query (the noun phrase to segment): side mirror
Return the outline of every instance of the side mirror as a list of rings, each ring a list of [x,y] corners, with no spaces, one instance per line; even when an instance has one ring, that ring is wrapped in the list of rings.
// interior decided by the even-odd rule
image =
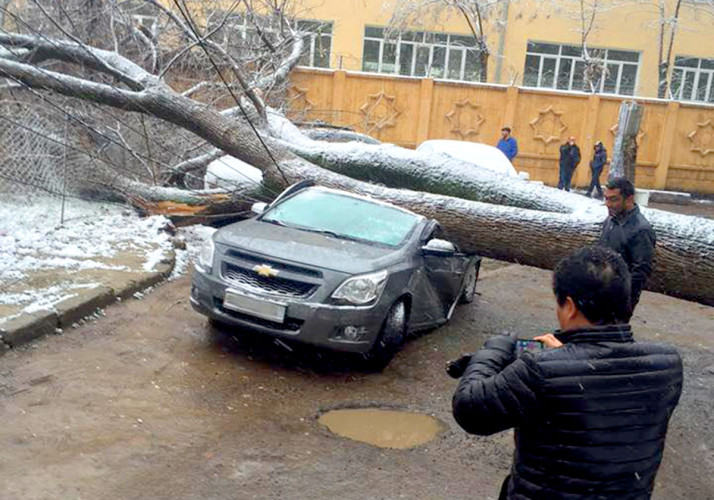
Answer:
[[[442,239],[434,238],[429,241],[426,245],[422,246],[422,251],[426,254],[436,255],[443,256],[450,256],[456,253],[456,248],[453,243]]]
[[[268,204],[263,202],[256,202],[258,203],[254,203],[251,207],[251,210],[254,214],[259,215],[265,212],[267,208]]]

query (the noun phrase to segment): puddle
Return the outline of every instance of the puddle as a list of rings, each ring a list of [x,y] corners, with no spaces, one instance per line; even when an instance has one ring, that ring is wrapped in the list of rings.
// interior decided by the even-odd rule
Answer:
[[[341,409],[327,412],[319,417],[318,421],[335,434],[382,448],[406,449],[425,444],[435,438],[445,427],[440,421],[433,417],[423,414],[400,411],[376,409]]]

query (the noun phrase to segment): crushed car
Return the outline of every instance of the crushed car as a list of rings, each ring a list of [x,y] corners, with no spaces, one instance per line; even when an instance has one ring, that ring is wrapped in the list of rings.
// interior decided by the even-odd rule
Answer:
[[[361,354],[369,365],[377,370],[385,367],[400,348],[409,333],[442,325],[449,320],[457,304],[471,302],[474,297],[481,261],[477,255],[461,253],[454,244],[447,240],[439,223],[396,206],[361,195],[302,182],[287,189],[270,204],[258,203],[253,206],[254,217],[220,228],[204,245],[192,276],[191,301],[193,308],[216,324],[236,330],[247,329],[285,339],[291,339],[329,349]]]

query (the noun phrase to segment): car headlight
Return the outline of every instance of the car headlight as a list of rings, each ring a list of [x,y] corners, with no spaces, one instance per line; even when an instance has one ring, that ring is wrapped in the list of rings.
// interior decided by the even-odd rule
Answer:
[[[201,268],[203,268],[206,272],[210,272],[212,267],[215,249],[215,246],[212,237],[209,237],[205,242],[200,252],[198,261]]]
[[[363,305],[377,300],[380,296],[386,284],[388,274],[386,269],[378,272],[351,277],[343,282],[332,295],[332,299],[340,301],[345,301],[357,305]]]

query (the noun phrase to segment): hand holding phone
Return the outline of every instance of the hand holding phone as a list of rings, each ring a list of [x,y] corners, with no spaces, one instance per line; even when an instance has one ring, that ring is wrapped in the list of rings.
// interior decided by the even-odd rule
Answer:
[[[560,347],[564,344],[557,339],[553,333],[547,333],[542,335],[534,337],[533,340],[537,340],[543,342],[547,348],[556,348]]]
[[[516,356],[520,356],[526,352],[530,352],[534,354],[541,351],[546,348],[545,343],[539,340],[531,339],[524,339],[518,338],[516,341],[515,351],[516,349]]]

